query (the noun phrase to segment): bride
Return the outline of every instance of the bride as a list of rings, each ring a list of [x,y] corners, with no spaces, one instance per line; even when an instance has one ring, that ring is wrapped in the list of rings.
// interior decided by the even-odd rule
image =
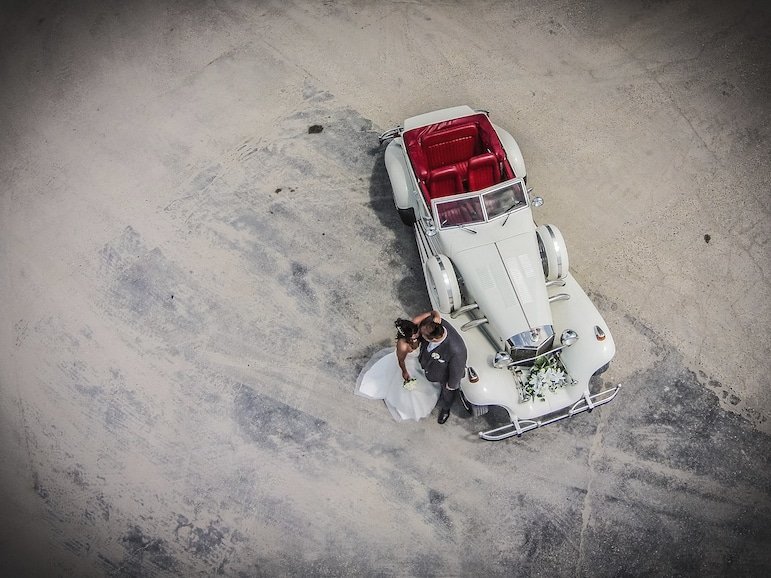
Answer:
[[[372,399],[383,399],[391,414],[396,421],[418,420],[430,414],[437,402],[440,392],[439,386],[427,380],[418,361],[420,349],[420,338],[418,324],[421,320],[433,314],[435,318],[439,316],[438,312],[433,311],[417,317],[413,320],[397,319],[395,323],[397,334],[395,348],[387,348],[375,354],[362,370],[357,380],[356,394]]]

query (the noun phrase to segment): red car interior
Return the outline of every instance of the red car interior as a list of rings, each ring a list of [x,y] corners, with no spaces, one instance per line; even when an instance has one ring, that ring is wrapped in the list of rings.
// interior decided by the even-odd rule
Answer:
[[[471,223],[478,222],[482,219],[481,210],[477,210],[473,205],[466,203],[453,201],[449,201],[447,204],[443,205],[443,209],[441,215],[443,225],[454,225],[464,223]]]
[[[456,165],[460,172],[464,174],[470,158],[481,152],[481,143],[479,138],[478,127],[474,125],[464,125],[432,133],[425,136],[422,142],[422,147],[425,154],[429,170],[450,165]]]
[[[453,165],[448,165],[432,170],[428,178],[428,188],[431,198],[436,198],[453,195],[464,191],[460,172],[457,166]]]
[[[480,190],[492,186],[500,181],[500,165],[494,153],[486,153],[470,158],[468,166],[468,182],[470,191]]]
[[[514,178],[514,174],[497,134],[485,114],[477,114],[406,131],[402,136],[416,176],[426,201],[430,203],[430,199],[459,193],[479,190],[508,179]]]

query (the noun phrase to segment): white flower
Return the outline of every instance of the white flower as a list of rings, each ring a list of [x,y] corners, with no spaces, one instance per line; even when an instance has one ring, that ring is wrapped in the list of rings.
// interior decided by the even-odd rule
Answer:
[[[547,389],[553,392],[559,388],[565,386],[568,382],[573,383],[573,380],[568,378],[566,374],[555,357],[540,358],[531,369],[526,381],[520,379],[518,385],[519,401],[523,402],[536,399],[545,400],[545,394]]]
[[[440,359],[440,354],[433,352],[431,355],[432,358],[436,360],[436,359]]]

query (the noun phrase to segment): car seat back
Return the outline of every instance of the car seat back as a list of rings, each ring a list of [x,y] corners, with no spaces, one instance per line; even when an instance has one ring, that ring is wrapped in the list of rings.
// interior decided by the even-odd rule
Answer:
[[[431,198],[436,198],[453,195],[464,191],[463,190],[462,180],[458,168],[452,165],[435,169],[429,174],[428,187]]]
[[[424,137],[422,145],[427,159],[429,170],[458,163],[465,163],[479,151],[479,133],[476,125],[469,124],[435,132]]]
[[[492,186],[500,181],[500,167],[498,159],[494,153],[485,153],[473,157],[469,160],[468,169],[468,182],[470,191],[477,191]]]

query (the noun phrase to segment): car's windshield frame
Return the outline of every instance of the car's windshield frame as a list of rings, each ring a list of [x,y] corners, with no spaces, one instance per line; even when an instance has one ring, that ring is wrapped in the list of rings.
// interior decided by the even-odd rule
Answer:
[[[433,200],[433,212],[440,229],[445,229],[469,227],[481,225],[506,216],[512,212],[521,210],[529,206],[529,200],[523,180],[518,178],[500,183],[483,190],[460,194]],[[452,204],[454,208],[458,208],[458,217],[467,217],[449,223],[441,211],[442,205]],[[500,194],[510,188],[514,193],[507,198]],[[500,195],[501,199],[495,199],[496,195]]]

